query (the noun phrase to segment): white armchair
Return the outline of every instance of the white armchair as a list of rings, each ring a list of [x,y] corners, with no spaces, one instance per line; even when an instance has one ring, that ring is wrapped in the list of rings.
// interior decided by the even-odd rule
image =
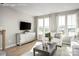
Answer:
[[[51,35],[53,38],[51,40],[52,44],[53,42],[57,43],[58,46],[62,46],[63,36],[62,38],[61,33],[51,33]],[[56,36],[57,34],[57,38]]]
[[[62,39],[54,38],[53,38],[51,42],[53,43],[54,41],[58,46],[62,46]]]

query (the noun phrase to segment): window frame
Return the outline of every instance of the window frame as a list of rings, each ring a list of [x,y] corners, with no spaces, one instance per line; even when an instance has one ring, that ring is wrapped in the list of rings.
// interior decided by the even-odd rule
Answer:
[[[41,17],[37,19],[39,20],[38,21],[42,18],[43,20],[43,32],[45,35],[45,18],[49,18],[49,16],[45,16],[47,17]],[[39,25],[38,24],[37,30],[39,35],[39,27],[38,29]],[[48,24],[50,25],[50,23]],[[50,27],[51,26],[49,26],[49,27]],[[50,32],[50,29],[49,30]]]

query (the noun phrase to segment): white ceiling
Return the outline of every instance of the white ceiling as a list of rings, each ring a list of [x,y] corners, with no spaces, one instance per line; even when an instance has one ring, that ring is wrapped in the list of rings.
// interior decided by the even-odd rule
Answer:
[[[9,6],[14,9],[20,12],[25,13],[31,16],[36,16],[48,14],[53,13],[64,11],[78,9],[79,7],[79,3],[17,3],[19,4],[15,3],[11,3],[13,4],[2,4],[5,6]]]

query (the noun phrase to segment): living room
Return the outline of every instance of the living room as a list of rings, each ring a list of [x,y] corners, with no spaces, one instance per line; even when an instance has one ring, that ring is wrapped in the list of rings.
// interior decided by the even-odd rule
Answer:
[[[79,49],[78,45],[79,46],[78,40],[79,36],[78,38],[79,33],[78,35],[79,29],[79,3],[0,3],[0,48],[1,52],[0,50],[0,55],[9,56],[36,56],[34,55],[39,56],[49,56],[47,55],[56,56],[77,56],[79,55],[78,53]],[[42,44],[42,48],[41,46]],[[44,50],[45,48],[45,52]]]

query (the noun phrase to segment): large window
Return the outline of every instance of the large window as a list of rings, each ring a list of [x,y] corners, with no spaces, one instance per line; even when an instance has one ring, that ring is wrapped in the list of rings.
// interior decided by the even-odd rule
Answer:
[[[76,26],[76,14],[70,14],[72,15],[67,15],[67,24],[68,32],[69,36],[71,36],[75,34]]]
[[[58,31],[66,33],[66,31],[69,36],[73,36],[75,34],[76,26],[76,19],[77,21],[76,16],[78,15],[74,14],[67,14],[69,15],[65,15],[61,16],[62,15],[58,16]]]
[[[49,17],[42,17],[44,18],[39,18],[38,21],[38,34],[42,34],[48,32],[49,32]]]
[[[49,32],[49,17],[45,17],[47,18],[44,18],[44,25],[45,33]]]
[[[44,29],[42,28],[44,27],[43,24],[43,18],[39,18],[38,21],[38,30],[39,34],[43,34]]]
[[[65,26],[65,16],[59,16],[58,19],[58,31],[60,32],[64,32]]]

